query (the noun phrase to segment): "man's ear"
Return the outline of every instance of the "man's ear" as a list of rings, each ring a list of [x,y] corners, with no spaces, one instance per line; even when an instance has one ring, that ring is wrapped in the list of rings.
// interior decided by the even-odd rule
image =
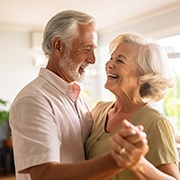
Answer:
[[[57,44],[56,47],[57,50],[60,51],[60,44]]]
[[[52,42],[52,47],[53,51],[59,53],[62,49],[62,43],[60,39],[59,38],[55,38]]]

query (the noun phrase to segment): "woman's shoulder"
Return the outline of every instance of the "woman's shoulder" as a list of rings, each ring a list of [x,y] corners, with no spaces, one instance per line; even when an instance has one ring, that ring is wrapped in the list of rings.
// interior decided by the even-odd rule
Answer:
[[[171,120],[162,112],[153,106],[148,104],[143,108],[143,109],[141,113],[138,114],[139,119],[142,119],[143,122],[146,122],[145,126],[148,126],[152,128],[153,129],[170,129],[168,128],[172,129],[173,132],[174,130],[174,128]]]
[[[100,101],[100,103],[99,101],[93,109],[92,109],[91,113],[92,117],[96,119],[97,118],[104,116],[106,116],[106,115],[108,111],[112,106],[114,103],[115,102],[110,102]]]
[[[96,110],[101,111],[103,111],[110,106],[111,107],[114,103],[115,102],[105,101],[99,101],[92,110],[93,111],[98,111]]]

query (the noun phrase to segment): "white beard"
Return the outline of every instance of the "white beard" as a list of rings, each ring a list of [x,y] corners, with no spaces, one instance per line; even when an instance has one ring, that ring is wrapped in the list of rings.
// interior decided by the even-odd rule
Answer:
[[[74,79],[74,81],[81,82],[84,80],[85,73],[81,74],[79,72],[80,67],[83,66],[85,67],[89,64],[85,62],[85,63],[77,65],[74,61],[73,63],[72,57],[71,59],[70,56],[69,49],[66,49],[64,56],[63,61],[60,62],[60,65],[66,73],[70,78]]]

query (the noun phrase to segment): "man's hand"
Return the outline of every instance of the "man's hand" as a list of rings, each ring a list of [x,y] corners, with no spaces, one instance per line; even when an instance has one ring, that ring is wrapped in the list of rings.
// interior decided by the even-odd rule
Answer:
[[[123,120],[122,124],[122,128],[115,134],[109,139],[110,144],[111,148],[111,153],[115,161],[117,162],[118,166],[130,169],[133,168],[148,151],[149,148],[148,147],[147,142],[146,135],[143,131],[143,126],[134,126],[129,122],[127,120]]]

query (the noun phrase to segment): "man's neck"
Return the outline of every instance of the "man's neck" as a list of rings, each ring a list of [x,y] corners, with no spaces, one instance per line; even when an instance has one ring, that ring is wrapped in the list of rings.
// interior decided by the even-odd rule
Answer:
[[[73,79],[67,75],[67,74],[62,67],[59,66],[59,64],[55,63],[55,60],[49,60],[47,65],[46,68],[54,73],[65,81],[69,83],[74,81],[74,79]]]

